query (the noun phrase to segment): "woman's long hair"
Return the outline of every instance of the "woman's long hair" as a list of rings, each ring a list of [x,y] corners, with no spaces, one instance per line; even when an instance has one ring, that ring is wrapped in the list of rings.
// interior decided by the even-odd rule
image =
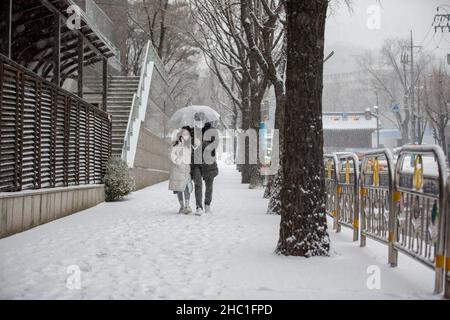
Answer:
[[[187,130],[191,135],[191,128],[189,126],[185,126],[180,129],[180,130],[177,134],[177,138],[173,145],[174,147],[182,143],[183,143],[182,134],[183,130]]]

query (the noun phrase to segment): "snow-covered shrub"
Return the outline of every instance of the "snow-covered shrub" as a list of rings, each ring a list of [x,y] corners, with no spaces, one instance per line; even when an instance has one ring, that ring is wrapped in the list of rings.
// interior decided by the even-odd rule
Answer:
[[[104,178],[106,201],[115,201],[120,200],[132,192],[135,188],[135,183],[134,179],[130,175],[127,164],[119,158],[111,157],[107,164],[106,170],[106,174]]]

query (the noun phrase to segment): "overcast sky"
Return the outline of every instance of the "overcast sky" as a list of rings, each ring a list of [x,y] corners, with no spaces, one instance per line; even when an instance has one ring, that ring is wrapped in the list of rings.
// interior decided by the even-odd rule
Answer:
[[[325,73],[343,72],[349,68],[356,68],[352,63],[351,56],[359,51],[368,49],[377,50],[381,47],[384,39],[392,37],[408,38],[412,29],[415,45],[423,45],[426,50],[434,51],[437,58],[442,59],[446,53],[450,53],[450,32],[447,30],[443,32],[439,31],[435,34],[434,30],[431,26],[438,6],[442,4],[441,10],[450,10],[450,0],[444,0],[352,0],[352,12],[344,5],[335,8],[327,20],[326,33],[326,54],[332,50],[336,50],[336,55],[326,64]],[[368,10],[373,5],[379,6],[380,28],[371,30],[367,26],[367,22],[370,17],[376,16],[376,12],[369,15]]]

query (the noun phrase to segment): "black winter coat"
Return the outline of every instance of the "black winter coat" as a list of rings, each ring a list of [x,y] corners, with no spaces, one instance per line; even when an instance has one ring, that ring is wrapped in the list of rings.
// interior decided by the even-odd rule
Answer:
[[[211,127],[210,123],[207,123],[202,130],[202,139],[203,137],[202,145],[202,149],[198,148],[197,150],[193,150],[192,154],[191,163],[191,173],[195,167],[199,165],[203,179],[216,177],[218,174],[218,168],[216,160],[216,149],[206,151],[211,154],[214,159],[214,162],[209,164],[205,163],[205,159],[203,157],[204,152],[206,147],[215,141],[215,137],[218,136],[218,130]],[[211,129],[216,131],[214,135],[211,138],[211,140],[207,141],[203,138],[206,132]],[[195,160],[195,154],[201,151],[202,153],[202,164],[196,164],[194,160]],[[194,145],[194,130],[196,129],[191,129],[191,137],[192,145]]]

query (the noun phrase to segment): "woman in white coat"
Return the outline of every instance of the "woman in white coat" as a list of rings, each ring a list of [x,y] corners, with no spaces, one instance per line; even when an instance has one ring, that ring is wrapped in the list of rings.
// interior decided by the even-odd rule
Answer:
[[[180,208],[179,213],[189,214],[193,212],[190,206],[190,197],[193,187],[191,177],[191,143],[190,141],[191,137],[189,127],[183,127],[178,137],[171,150],[171,165],[169,181],[169,190],[173,191],[177,196],[180,204]]]

